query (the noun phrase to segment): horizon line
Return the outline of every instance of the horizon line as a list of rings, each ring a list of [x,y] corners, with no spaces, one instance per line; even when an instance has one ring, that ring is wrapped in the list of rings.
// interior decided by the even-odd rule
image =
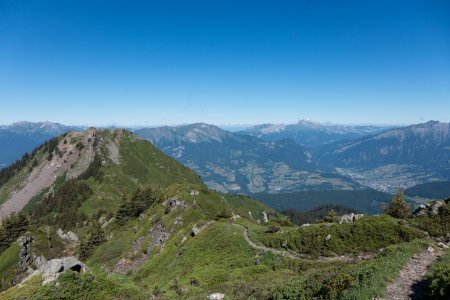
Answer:
[[[308,119],[301,119],[297,122],[275,123],[268,122],[254,123],[211,123],[199,121],[197,122],[168,123],[164,124],[128,124],[130,125],[116,123],[102,124],[80,124],[51,121],[48,120],[44,121],[28,121],[22,120],[10,123],[11,124],[0,124],[0,127],[10,126],[22,123],[44,123],[59,124],[64,126],[83,127],[100,127],[135,128],[154,128],[167,126],[170,127],[185,126],[195,124],[204,124],[216,126],[222,128],[234,128],[232,127],[248,128],[261,125],[283,125],[285,126],[297,124],[302,121],[305,121],[326,126],[370,126],[385,127],[390,126],[394,127],[401,126],[408,126],[418,124],[423,124],[432,121],[442,122],[438,120],[430,120],[417,123],[347,123],[319,122]]]

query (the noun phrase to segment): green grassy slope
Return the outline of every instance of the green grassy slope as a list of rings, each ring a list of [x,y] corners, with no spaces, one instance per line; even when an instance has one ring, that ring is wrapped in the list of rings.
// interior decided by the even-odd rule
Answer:
[[[128,196],[137,189],[145,187],[163,188],[175,183],[190,183],[204,186],[199,177],[192,171],[165,155],[155,147],[145,140],[136,139],[131,133],[127,132],[120,140],[118,147],[120,152],[120,164],[107,164],[102,166],[100,170],[104,175],[102,181],[97,181],[93,179],[87,180],[88,185],[93,189],[94,193],[91,197],[84,202],[80,210],[88,216],[91,216],[100,209],[115,210],[118,206],[122,198]],[[110,136],[111,132],[102,132],[103,139],[114,138]]]

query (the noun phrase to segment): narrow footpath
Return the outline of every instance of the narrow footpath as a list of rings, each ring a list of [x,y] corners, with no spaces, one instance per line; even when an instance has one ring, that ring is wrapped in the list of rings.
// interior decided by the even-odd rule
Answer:
[[[423,288],[423,281],[426,273],[430,265],[439,258],[442,253],[442,249],[429,247],[429,248],[416,255],[415,254],[401,271],[394,282],[387,286],[386,292],[388,300],[409,300],[411,299],[416,300],[421,299],[421,292]]]
[[[248,245],[253,248],[260,251],[266,252],[270,252],[274,254],[278,255],[292,259],[312,259],[326,262],[333,261],[346,261],[348,262],[356,260],[354,257],[346,256],[345,255],[341,256],[325,257],[311,258],[309,255],[296,253],[292,251],[276,249],[267,247],[263,245],[259,245],[253,242],[249,237],[248,229],[240,224],[232,223],[233,225],[241,228],[242,230],[243,236]]]

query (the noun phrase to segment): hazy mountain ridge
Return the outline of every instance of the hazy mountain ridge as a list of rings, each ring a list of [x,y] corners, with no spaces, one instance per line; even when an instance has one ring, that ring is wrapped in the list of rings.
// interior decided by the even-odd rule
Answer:
[[[376,134],[393,126],[354,125],[338,125],[324,124],[307,120],[301,120],[295,124],[264,124],[251,127],[237,133],[251,135],[267,141],[276,141],[288,138],[293,140],[299,144],[308,147],[314,147],[333,142],[345,140],[355,139],[363,136]]]
[[[61,134],[65,132],[70,131],[79,130],[84,127],[78,126],[71,126],[63,125],[59,123],[55,123],[47,121],[43,122],[36,122],[20,121],[9,125],[0,125],[0,130],[4,130],[12,132],[23,135],[33,135],[40,134],[42,135],[47,134],[49,135],[57,133]]]
[[[83,127],[73,126],[68,126],[57,123],[48,122],[32,122],[20,121],[22,122],[17,122],[10,125],[0,125],[0,145],[7,145],[7,147],[0,147],[0,167],[5,166],[13,162],[25,153],[30,151],[37,146],[53,137],[69,131],[74,131],[81,130]]]

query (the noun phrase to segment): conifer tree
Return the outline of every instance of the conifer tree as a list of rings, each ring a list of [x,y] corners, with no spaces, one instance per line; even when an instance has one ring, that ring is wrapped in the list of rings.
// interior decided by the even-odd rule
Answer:
[[[411,208],[410,207],[407,203],[404,197],[403,189],[400,189],[397,193],[393,198],[391,203],[383,208],[384,213],[396,218],[404,219],[410,216],[411,212]]]

